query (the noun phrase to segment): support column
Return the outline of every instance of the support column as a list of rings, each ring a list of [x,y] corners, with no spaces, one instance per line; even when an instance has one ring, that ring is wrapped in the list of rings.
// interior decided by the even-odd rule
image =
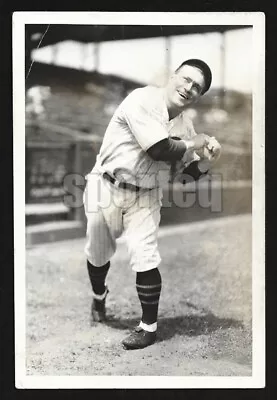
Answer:
[[[75,145],[74,146],[74,173],[77,174],[81,174],[82,172],[82,160],[81,156],[82,144],[80,141],[76,141]],[[79,207],[74,209],[74,219],[78,221],[82,221],[82,208]],[[81,203],[80,193],[80,189],[77,187],[77,183],[76,182],[75,191],[75,196],[77,200],[78,198],[78,203]]]
[[[57,65],[57,61],[59,48],[59,43],[57,43],[52,45],[52,57],[51,64],[56,65]]]
[[[81,45],[82,56],[81,54],[81,69],[84,70],[89,70],[88,66],[86,65],[87,61],[88,58],[89,60],[90,50],[91,44],[89,43],[84,43],[79,45]]]
[[[165,63],[166,71],[169,73],[171,69],[171,37],[169,36],[167,37],[165,37]]]
[[[97,72],[98,72],[99,66],[99,44],[100,43],[96,42],[94,44],[94,58],[95,66],[94,70]]]
[[[225,61],[226,45],[226,41],[225,32],[223,32],[219,35],[221,35],[220,53],[221,71],[221,77],[220,88],[221,88],[220,92],[221,98],[220,103],[220,107],[223,108],[225,107],[225,102],[226,76]]]

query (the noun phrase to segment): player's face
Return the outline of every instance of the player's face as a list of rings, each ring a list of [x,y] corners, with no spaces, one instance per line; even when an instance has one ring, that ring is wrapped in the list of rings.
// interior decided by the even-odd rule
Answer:
[[[201,95],[205,83],[203,74],[201,70],[195,67],[188,65],[184,65],[183,67],[172,75],[167,86],[167,95],[169,104],[174,107],[181,108],[185,107],[190,104],[198,100]]]

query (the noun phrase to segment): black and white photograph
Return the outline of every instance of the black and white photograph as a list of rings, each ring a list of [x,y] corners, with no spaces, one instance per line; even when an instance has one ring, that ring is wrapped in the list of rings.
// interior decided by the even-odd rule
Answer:
[[[146,12],[30,12],[13,13],[14,198],[15,288],[15,382],[18,389],[37,388],[260,388],[265,386],[264,156],[265,15],[259,12],[170,13]]]

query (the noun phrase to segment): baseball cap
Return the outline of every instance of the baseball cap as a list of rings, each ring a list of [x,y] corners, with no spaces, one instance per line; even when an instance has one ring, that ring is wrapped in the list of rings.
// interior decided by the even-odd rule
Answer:
[[[212,73],[210,67],[203,61],[199,59],[189,59],[185,61],[176,69],[176,73],[182,66],[187,65],[193,66],[199,69],[203,72],[205,83],[204,90],[203,88],[202,95],[209,90],[212,80]]]

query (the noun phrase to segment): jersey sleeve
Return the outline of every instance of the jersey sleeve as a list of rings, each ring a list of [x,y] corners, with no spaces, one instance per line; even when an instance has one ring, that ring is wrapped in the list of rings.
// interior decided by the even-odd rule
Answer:
[[[185,139],[190,139],[196,136],[197,134],[195,131],[194,126],[192,121],[189,117],[185,115],[183,118],[184,134],[182,138]]]
[[[149,93],[136,90],[130,94],[121,105],[120,113],[122,117],[127,124],[130,130],[141,147],[145,151],[158,142],[169,137],[169,135],[164,125],[163,118],[163,113],[161,100],[157,98],[156,93],[151,98],[151,90]]]

